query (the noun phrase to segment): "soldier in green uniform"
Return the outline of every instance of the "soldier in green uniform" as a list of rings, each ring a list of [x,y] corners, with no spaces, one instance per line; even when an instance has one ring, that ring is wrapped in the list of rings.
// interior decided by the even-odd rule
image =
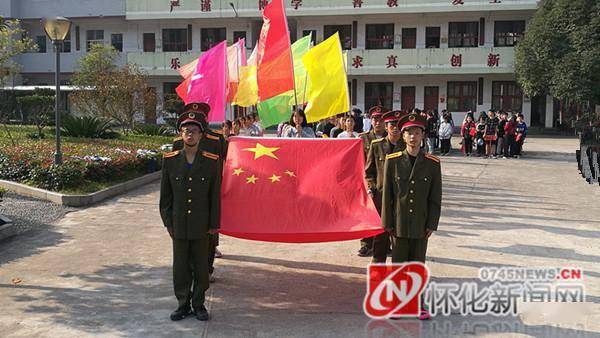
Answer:
[[[425,262],[428,238],[437,229],[441,211],[442,187],[442,182],[440,160],[434,156],[426,153],[420,148],[426,124],[426,119],[418,114],[411,113],[403,117],[399,123],[401,129],[402,137],[406,144],[406,150],[387,154],[384,166],[382,214],[382,224],[385,230],[392,235],[392,263],[400,263],[414,261]],[[429,319],[429,314],[421,301],[422,307],[419,319]]]
[[[205,151],[217,154],[220,156],[219,160],[223,166],[227,151],[227,143],[221,131],[207,128],[203,138],[199,141],[199,148]],[[213,281],[214,264],[215,254],[217,251],[216,247],[219,245],[219,234],[209,235],[209,274],[211,282]],[[193,102],[185,105],[183,112],[187,113],[191,112],[197,115],[202,114],[206,120],[211,107],[206,104]],[[181,134],[173,139],[173,151],[179,150],[183,149],[183,139]]]
[[[370,146],[372,141],[376,139],[385,137],[386,133],[385,129],[385,125],[382,120],[383,110],[382,106],[375,106],[369,109],[369,113],[371,121],[372,129],[366,132],[360,133],[359,136],[363,143],[364,158],[367,159]],[[358,256],[367,257],[373,254],[373,237],[361,239],[361,246],[358,252]]]
[[[381,206],[383,186],[384,166],[386,156],[395,151],[402,151],[407,147],[401,137],[400,131],[398,128],[398,123],[403,114],[401,111],[390,111],[383,114],[382,118],[385,124],[387,136],[373,140],[369,149],[365,169],[365,177],[367,182],[369,195],[372,198],[379,213],[381,216]],[[373,263],[385,263],[390,246],[389,233],[385,232],[381,234],[373,237]]]
[[[160,212],[163,223],[172,239],[173,245],[173,278],[175,295],[178,301],[178,307],[169,317],[176,322],[194,313],[198,320],[206,321],[210,318],[204,305],[205,293],[209,286],[209,234],[217,234],[220,226],[220,192],[222,171],[219,155],[199,148],[200,141],[206,136],[208,126],[204,114],[196,114],[190,111],[182,114],[177,122],[183,141],[183,148],[163,155],[163,164],[160,197]],[[208,104],[204,109],[209,109]]]

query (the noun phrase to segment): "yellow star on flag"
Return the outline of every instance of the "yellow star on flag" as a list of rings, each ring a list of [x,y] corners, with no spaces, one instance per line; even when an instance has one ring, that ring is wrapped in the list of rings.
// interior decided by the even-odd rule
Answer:
[[[258,179],[256,176],[252,175],[251,176],[246,178],[247,182],[248,185],[250,183],[255,184]]]
[[[281,176],[278,176],[274,174],[268,179],[270,179],[272,183],[279,182],[281,178]]]
[[[237,168],[239,169],[234,169],[233,174],[237,176],[241,176],[239,175],[245,171],[241,168]]]
[[[255,160],[263,156],[267,156],[275,159],[279,158],[273,153],[281,148],[277,147],[266,147],[259,143],[258,142],[254,148],[248,148],[242,149],[246,151],[254,152],[254,158]]]
[[[289,170],[285,171],[285,174],[289,175],[291,177],[295,177],[295,176],[294,172],[293,172]]]

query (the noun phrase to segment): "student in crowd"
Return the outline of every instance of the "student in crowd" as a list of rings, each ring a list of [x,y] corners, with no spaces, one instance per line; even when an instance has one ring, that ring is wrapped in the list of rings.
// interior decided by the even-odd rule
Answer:
[[[242,118],[238,118],[234,120],[233,125],[233,129],[232,131],[233,135],[240,135],[240,132],[242,128],[243,124],[243,123],[241,119]]]
[[[484,134],[486,126],[485,123],[486,119],[485,114],[483,114],[479,116],[479,120],[477,124],[476,125],[476,131],[475,140],[477,152],[476,151],[477,156],[484,156],[485,154],[485,147]]]
[[[337,138],[338,135],[344,131],[344,128],[345,114],[339,114],[337,117],[335,127],[331,129],[329,137],[333,138]]]
[[[426,153],[433,154],[435,146],[437,134],[437,120],[435,116],[433,111],[429,111],[427,116],[426,137]]]
[[[233,132],[233,125],[231,121],[229,120],[227,120],[222,123],[222,129],[223,135],[226,140],[231,136],[235,136],[235,134]]]
[[[516,129],[517,125],[516,116],[512,115],[508,120],[504,127],[505,135],[505,144],[503,150],[503,158],[514,157],[516,142],[515,144]]]
[[[292,113],[288,124],[283,128],[282,137],[291,137],[308,138],[312,138],[316,137],[316,136],[312,128],[309,127],[306,121],[306,117],[303,111],[301,109]]]
[[[351,111],[351,116],[354,120],[354,132],[359,133],[363,132],[363,121],[362,112],[361,110],[357,108],[353,108]]]
[[[264,135],[264,129],[261,124],[259,114],[255,113],[254,113],[251,115],[253,119],[253,124],[256,135],[251,135],[261,137]]]
[[[488,118],[485,123],[484,137],[486,153],[486,158],[496,158],[495,149],[497,137],[498,127],[498,120],[495,116],[494,111],[490,110],[488,113]]]
[[[355,119],[351,116],[349,116],[345,118],[344,123],[344,131],[337,136],[339,138],[357,138],[359,134],[355,131]]]
[[[523,115],[519,113],[517,116],[517,124],[515,132],[515,145],[516,143],[515,149],[515,153],[514,157],[516,158],[520,158],[522,154],[522,150],[523,144],[527,135],[527,128],[528,130],[526,123],[525,123]]]
[[[501,156],[503,155],[503,151],[506,142],[505,127],[507,123],[507,113],[503,111],[502,110],[499,114],[499,119],[497,133],[496,150],[496,154],[497,156]]]
[[[453,128],[449,120],[449,116],[447,115],[443,117],[443,121],[439,127],[439,136],[441,144],[441,148],[440,151],[442,156],[449,154],[451,147],[451,139],[453,131]]]
[[[466,119],[463,123],[461,127],[461,136],[463,140],[463,148],[465,156],[470,156],[472,152],[473,148],[473,140],[476,134],[476,126],[474,122],[473,123],[473,118],[472,113],[466,115]]]
[[[362,132],[367,132],[371,130],[372,126],[371,122],[371,118],[370,114],[365,112],[365,114],[363,114],[363,127]]]

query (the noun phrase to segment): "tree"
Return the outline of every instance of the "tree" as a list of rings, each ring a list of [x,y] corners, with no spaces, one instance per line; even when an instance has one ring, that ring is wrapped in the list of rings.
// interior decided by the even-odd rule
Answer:
[[[581,105],[588,112],[594,109],[594,105],[600,102],[600,3],[596,0],[543,0],[527,27],[524,38],[517,44],[515,54],[517,79],[525,94],[531,96],[549,94],[557,98]]]
[[[17,102],[22,111],[26,114],[27,118],[26,117],[27,122],[34,123],[36,126],[38,131],[37,135],[39,140],[40,139],[44,138],[43,129],[49,122],[51,118],[51,114],[54,112],[54,102],[55,98],[54,96],[50,96],[34,94],[29,96],[17,97]]]
[[[147,76],[136,64],[127,64],[121,68],[117,67],[116,62],[118,55],[115,49],[111,46],[94,45],[89,53],[78,61],[79,70],[73,75],[72,82],[77,90],[72,96],[74,106],[79,111],[88,115],[105,117],[118,123],[125,134],[134,128],[135,117],[136,113],[143,113],[147,103],[153,99],[152,92],[148,88]]]
[[[0,16],[0,85],[3,85],[6,78],[19,70],[18,64],[12,59],[16,56],[25,52],[37,49],[37,47],[33,41],[28,37],[24,36],[25,32],[20,26],[20,20],[5,19]]]

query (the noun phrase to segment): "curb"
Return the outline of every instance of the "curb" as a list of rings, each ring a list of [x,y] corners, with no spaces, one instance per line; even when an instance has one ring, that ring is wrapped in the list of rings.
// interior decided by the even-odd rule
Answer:
[[[79,207],[91,205],[99,202],[111,197],[122,194],[154,181],[160,179],[161,175],[161,170],[153,173],[124,182],[110,187],[91,194],[79,195],[72,195],[62,194],[33,187],[22,184],[4,180],[0,180],[0,186],[19,195],[45,200],[61,205],[73,207]]]

